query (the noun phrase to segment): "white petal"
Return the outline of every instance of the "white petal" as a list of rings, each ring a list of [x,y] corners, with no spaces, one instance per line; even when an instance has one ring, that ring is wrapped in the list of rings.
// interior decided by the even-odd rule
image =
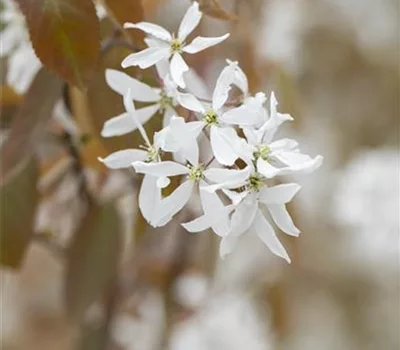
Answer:
[[[142,69],[145,69],[155,64],[160,61],[169,57],[170,53],[169,48],[149,47],[139,52],[130,54],[122,61],[121,66],[125,68],[132,66],[138,66]]]
[[[169,75],[169,61],[166,59],[165,59],[158,61],[156,64],[156,69],[159,76],[163,81],[167,75],[168,73]]]
[[[147,157],[147,152],[142,150],[134,149],[128,149],[115,152],[103,159],[99,157],[99,160],[105,164],[108,168],[113,169],[127,168],[131,166],[133,162],[138,161],[144,161]]]
[[[159,177],[157,180],[157,187],[162,188],[167,188],[165,187],[169,186],[170,182],[171,182],[169,178],[167,177]]]
[[[104,123],[103,128],[101,132],[102,137],[106,137],[119,136],[124,135],[133,131],[137,129],[137,125],[134,121],[129,113],[123,113],[108,120]],[[145,107],[136,111],[136,115],[139,123],[144,124],[156,113],[158,109],[158,105],[150,105],[152,106]]]
[[[172,176],[187,174],[189,173],[188,168],[180,164],[170,161],[166,161],[162,162],[154,163],[134,162],[133,165],[137,173],[141,173],[159,177]]]
[[[284,259],[290,264],[291,261],[285,249],[281,243],[278,239],[275,233],[273,228],[263,215],[259,209],[257,212],[254,222],[253,226],[256,233],[265,245],[270,249],[272,253]]]
[[[183,51],[190,54],[198,53],[199,52],[220,43],[228,38],[230,34],[228,33],[224,35],[219,37],[197,37],[188,45],[183,48]]]
[[[123,24],[125,29],[134,28],[139,29],[157,38],[168,42],[172,40],[172,36],[171,35],[167,30],[160,26],[152,23],[147,22],[143,22],[135,23],[137,24],[127,22],[127,23]]]
[[[222,189],[222,191],[231,201],[233,205],[237,205],[248,195],[248,191],[239,192],[231,191],[233,190]]]
[[[124,135],[131,132],[137,128],[134,122],[129,113],[123,113],[119,115],[108,120],[104,123],[103,128],[101,132],[101,137],[108,137]]]
[[[262,189],[259,194],[259,200],[265,204],[281,204],[290,202],[296,193],[300,190],[301,186],[295,183],[290,183],[288,184],[283,184],[267,188]]]
[[[289,214],[286,209],[284,204],[271,204],[267,205],[269,211],[274,221],[279,228],[284,232],[290,235],[295,236],[299,236],[300,232],[295,226]]]
[[[185,181],[169,196],[163,199],[157,211],[156,217],[153,222],[157,226],[162,226],[169,222],[175,214],[181,210],[185,205],[188,201],[191,195],[193,188],[193,181]]]
[[[323,156],[318,156],[314,158],[314,159],[307,155],[297,152],[279,152],[275,157],[280,161],[285,164],[290,168],[282,174],[299,173],[306,174],[310,173],[314,171],[320,167],[323,161]]]
[[[146,84],[138,80],[131,77],[127,74],[113,69],[106,69],[106,73],[105,75],[107,84],[116,92],[120,94],[120,95],[124,95],[129,88],[131,89],[132,98],[137,101],[146,102],[157,102],[160,98],[160,94],[156,92],[153,88]]]
[[[200,197],[204,213],[208,218],[213,229],[216,234],[222,237],[228,234],[229,228],[229,210],[223,204],[221,200],[216,193],[210,193],[206,191],[200,190]],[[202,180],[201,186],[205,184]]]
[[[238,157],[237,153],[235,151],[234,144],[238,136],[233,128],[223,128],[212,126],[210,132],[210,140],[213,153],[218,162],[224,165],[228,165],[229,166],[233,165]]]
[[[248,126],[253,126],[258,124],[260,120],[260,113],[252,109],[247,105],[244,104],[236,108],[234,108],[224,113],[220,118],[221,121],[227,124],[233,125]]]
[[[270,179],[280,174],[282,170],[282,169],[272,166],[269,162],[264,160],[261,158],[260,157],[257,161],[257,168],[259,173],[260,173],[268,179]]]
[[[248,80],[247,77],[241,68],[237,65],[236,67],[235,74],[234,84],[243,92],[244,96],[247,96],[249,92],[248,84]]]
[[[178,35],[179,40],[184,41],[189,34],[196,28],[200,21],[202,17],[202,13],[199,9],[199,4],[195,1],[189,8],[183,18],[179,28]]]
[[[225,259],[227,255],[229,255],[233,250],[238,240],[238,237],[232,235],[228,235],[228,236],[222,238],[221,243],[220,241],[220,246],[219,250],[220,256],[222,259]]]
[[[176,113],[175,109],[171,108],[172,107],[167,107],[164,112],[163,121],[163,125],[162,123],[163,128],[167,127],[170,123],[171,118],[175,115],[176,115]]]
[[[254,199],[252,195],[249,195],[248,198],[244,199],[236,208],[232,216],[231,221],[231,231],[230,235],[238,236],[242,234],[248,230],[253,223],[257,210],[258,206],[258,202]]]
[[[178,103],[185,108],[192,111],[197,112],[203,113],[206,111],[201,103],[196,97],[189,93],[178,93],[177,96]]]
[[[139,131],[142,137],[146,143],[148,147],[152,147],[146,132],[140,120],[139,121],[139,116],[135,108],[134,102],[133,102],[131,94],[131,90],[128,88],[127,92],[124,94],[123,99],[123,103],[126,110],[129,114],[129,115],[132,119],[133,122]]]
[[[161,201],[161,192],[160,188],[156,185],[158,178],[146,174],[143,178],[139,195],[139,207],[144,218],[151,224],[154,214],[157,210],[158,205]]]
[[[230,89],[234,79],[234,75],[236,67],[236,65],[232,64],[225,67],[220,74],[217,80],[212,99],[212,107],[214,111],[218,111],[224,105],[228,98]]]
[[[203,215],[189,222],[180,224],[186,229],[186,230],[193,233],[196,232],[200,232],[210,228],[211,227],[211,223],[209,218],[207,215]]]
[[[268,145],[271,150],[274,151],[284,151],[293,150],[297,148],[298,146],[298,142],[292,139],[286,138],[282,139],[280,139],[273,142]]]
[[[249,177],[251,173],[251,167],[247,167],[240,170],[220,168],[210,168],[204,171],[204,175],[207,180],[221,185],[220,189],[221,188],[229,188],[224,186],[224,184],[236,184],[238,186],[246,182]],[[236,187],[231,187],[234,188]]]
[[[182,88],[185,88],[185,83],[183,79],[183,74],[189,70],[189,68],[179,53],[174,53],[171,60],[170,65],[170,73],[172,78],[176,84]]]
[[[204,80],[198,75],[194,69],[189,69],[189,70],[185,75],[185,81],[187,86],[187,90],[194,95],[200,98],[205,99],[210,99],[210,93],[208,88]]]

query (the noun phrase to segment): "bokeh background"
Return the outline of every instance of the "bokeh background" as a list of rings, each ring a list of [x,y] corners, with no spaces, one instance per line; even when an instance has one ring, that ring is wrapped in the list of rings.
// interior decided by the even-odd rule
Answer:
[[[221,8],[214,9],[201,22],[199,33],[208,36],[230,31],[231,37],[223,44],[196,56],[191,63],[208,86],[212,87],[226,58],[237,60],[248,75],[252,91],[275,91],[280,102],[279,111],[292,114],[296,121],[284,128],[285,135],[298,139],[306,153],[324,155],[324,165],[315,174],[290,178],[304,186],[289,209],[302,233],[298,239],[280,236],[293,260],[290,265],[276,257],[252,235],[245,236],[232,255],[222,261],[218,256],[218,240],[210,231],[193,236],[182,229],[177,221],[197,216],[199,209],[196,201],[174,221],[159,230],[148,227],[138,213],[136,197],[140,180],[133,172],[108,171],[96,159],[114,150],[137,143],[135,134],[103,141],[99,135],[103,122],[122,108],[120,97],[105,86],[104,67],[117,67],[130,48],[103,44],[103,55],[93,82],[86,93],[65,86],[49,121],[42,125],[40,136],[33,142],[38,171],[35,177],[29,160],[22,168],[14,185],[2,191],[3,215],[19,217],[23,229],[31,222],[24,206],[31,201],[32,183],[38,192],[32,222],[32,237],[19,268],[2,267],[1,272],[1,350],[105,349],[126,350],[268,350],[377,350],[397,350],[400,346],[399,261],[399,77],[399,1],[392,0],[220,0]],[[10,55],[2,55],[1,120],[1,139],[3,144],[14,136],[19,142],[25,135],[12,132],[16,116],[30,118],[30,110],[22,107],[28,97],[7,85],[6,76],[11,64]],[[143,0],[145,18],[172,29],[177,26],[189,3],[183,0]],[[87,213],[87,195],[114,203],[118,211],[105,210],[94,224],[86,216],[99,214]],[[109,271],[105,288],[98,294],[90,292],[91,286],[104,278],[105,271]],[[101,28],[104,39],[113,33],[112,22],[103,18]],[[52,84],[43,89],[42,94],[52,94]],[[74,244],[78,231],[85,242]],[[2,23],[3,31],[15,22]],[[19,60],[32,62],[27,54]],[[113,253],[109,246],[119,247]]]

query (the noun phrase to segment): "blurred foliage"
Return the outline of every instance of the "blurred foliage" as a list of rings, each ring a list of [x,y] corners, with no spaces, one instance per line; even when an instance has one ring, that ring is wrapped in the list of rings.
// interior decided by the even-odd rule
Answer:
[[[116,211],[112,204],[102,205],[93,204],[89,209],[89,213],[85,216],[68,249],[67,258],[66,287],[66,304],[69,315],[74,319],[81,319],[88,307],[92,305],[107,289],[115,277],[118,260],[118,253],[120,250],[120,237],[121,233],[120,220]]]
[[[3,178],[0,189],[0,221],[1,225],[0,242],[0,261],[2,265],[15,268],[20,267],[23,258],[33,233],[33,227],[36,207],[38,202],[38,195],[36,185],[38,175],[36,161],[32,156],[28,155],[21,162],[9,172],[7,178]]]

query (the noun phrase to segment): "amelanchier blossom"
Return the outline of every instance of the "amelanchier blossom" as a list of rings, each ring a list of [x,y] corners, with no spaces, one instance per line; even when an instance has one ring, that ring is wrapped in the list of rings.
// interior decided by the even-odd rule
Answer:
[[[182,75],[190,69],[182,57],[182,53],[194,54],[204,50],[221,42],[228,38],[229,34],[217,37],[197,37],[189,44],[186,43],[186,39],[198,25],[202,17],[202,13],[199,10],[199,4],[195,1],[185,14],[179,27],[177,35],[169,33],[167,30],[155,24],[146,22],[132,23],[125,23],[124,28],[133,28],[141,30],[151,36],[153,44],[146,49],[128,56],[122,61],[122,67],[137,66],[143,69],[150,67],[162,60],[166,59],[170,59],[170,73],[172,78],[178,86],[185,88],[185,82]]]
[[[139,195],[139,207],[146,220],[154,227],[165,226],[198,193],[203,213],[195,219],[181,225],[190,232],[198,232],[210,229],[221,237],[220,254],[222,258],[231,252],[242,236],[248,232],[254,232],[273,253],[290,262],[290,258],[277,236],[273,225],[289,235],[298,236],[300,232],[294,224],[285,206],[301,188],[297,183],[275,184],[270,179],[289,174],[309,173],[317,169],[323,161],[321,155],[314,158],[301,153],[295,140],[285,138],[274,140],[274,136],[282,123],[293,120],[292,116],[277,112],[277,101],[272,91],[269,100],[262,91],[250,96],[247,78],[237,62],[227,60],[227,66],[220,72],[210,101],[189,89],[179,90],[184,87],[182,73],[187,70],[180,56],[182,52],[192,53],[221,41],[226,37],[210,39],[198,38],[186,47],[184,40],[197,25],[202,16],[195,2],[185,15],[176,38],[159,26],[147,22],[127,26],[142,29],[152,36],[146,40],[150,48],[126,57],[123,65],[132,64],[144,68],[157,64],[159,87],[151,87],[118,71],[107,70],[106,74],[107,80],[112,89],[124,96],[124,104],[127,112],[106,122],[103,131],[104,136],[120,135],[139,129],[145,142],[143,149],[133,149],[118,151],[101,160],[108,167],[114,169],[132,167],[138,173],[144,175]],[[163,128],[155,133],[151,144],[142,126],[155,112],[168,108],[172,109]],[[163,196],[161,189],[169,185],[170,177],[179,176],[181,183],[167,196]],[[204,149],[200,148],[199,135],[203,133],[213,154],[213,158],[204,160]],[[231,86],[237,86],[242,93],[241,99],[230,100]],[[177,105],[188,110],[186,120],[172,112]],[[150,106],[135,111],[133,101],[150,102]],[[165,68],[166,58],[172,58],[169,67]]]

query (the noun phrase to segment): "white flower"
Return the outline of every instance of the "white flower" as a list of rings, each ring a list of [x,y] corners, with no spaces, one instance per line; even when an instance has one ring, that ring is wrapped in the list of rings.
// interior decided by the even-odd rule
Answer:
[[[164,126],[168,125],[169,120],[176,112],[174,108],[178,103],[177,98],[178,92],[175,85],[168,75],[163,78],[164,85],[162,89],[158,88],[154,88],[120,71],[111,69],[106,69],[106,80],[109,86],[116,92],[124,96],[129,88],[130,89],[132,98],[135,101],[147,103],[151,104],[136,111],[137,119],[141,125],[145,124],[155,113],[160,112],[164,114],[163,123]],[[133,121],[129,113],[126,112],[112,118],[105,123],[101,133],[103,137],[108,137],[124,135],[135,130],[138,126]]]
[[[100,158],[98,159],[111,169],[119,169],[131,167],[133,162],[138,161],[156,162],[160,161],[159,149],[162,142],[162,133],[155,133],[154,138],[154,144],[151,144],[149,139],[143,127],[138,120],[134,105],[132,101],[131,91],[129,88],[124,96],[124,104],[128,115],[139,130],[143,139],[146,144],[142,149],[127,149],[118,151],[111,154],[104,159]],[[160,176],[156,176],[146,175],[143,179],[139,195],[139,207],[144,218],[150,222],[152,221],[157,208],[161,201],[161,188],[168,186],[169,182],[168,178]]]
[[[158,25],[146,22],[134,23],[125,23],[124,27],[140,29],[148,34],[154,39],[152,45],[146,49],[128,56],[123,60],[122,65],[123,69],[130,66],[138,66],[143,69],[147,68],[164,59],[170,59],[170,74],[178,86],[185,88],[185,83],[182,75],[190,69],[182,58],[182,53],[194,54],[219,43],[228,38],[229,34],[218,37],[212,37],[208,38],[202,37],[197,37],[189,44],[184,43],[188,36],[197,26],[201,20],[202,14],[199,10],[199,4],[195,2],[189,8],[181,22],[177,37]]]
[[[142,161],[138,161],[133,163],[136,172],[159,177],[168,177],[172,176],[185,175],[186,177],[180,186],[172,192],[172,194],[162,200],[161,204],[157,208],[157,212],[154,219],[149,223],[156,227],[162,226],[169,222],[175,214],[179,212],[185,205],[188,201],[192,193],[194,186],[209,186],[205,181],[214,182],[221,182],[223,187],[228,187],[233,181],[238,182],[237,178],[244,178],[243,170],[234,170],[214,168],[209,169],[205,169],[203,164],[199,163],[195,158],[193,163],[184,165],[173,161],[167,161],[156,163],[146,163]],[[208,193],[203,193],[201,197],[203,209],[208,218],[215,214],[221,206],[215,207],[214,204],[218,201],[216,192],[208,191]],[[227,225],[225,230],[219,226],[222,223],[211,221],[209,226],[213,226],[218,234],[223,235],[227,234]]]
[[[281,257],[290,262],[290,259],[286,251],[279,241],[271,225],[265,217],[262,209],[265,207],[275,223],[281,230],[290,235],[294,236],[298,236],[300,232],[294,225],[289,213],[286,211],[285,204],[289,202],[301,187],[293,183],[267,187],[266,182],[266,178],[254,171],[251,172],[247,171],[247,178],[245,181],[217,186],[205,186],[200,190],[213,193],[216,189],[225,188],[224,192],[232,201],[232,205],[225,207],[225,212],[219,211],[223,219],[233,210],[230,222],[229,231],[222,238],[220,249],[220,255],[223,258],[232,251],[237,241],[241,235],[248,231],[254,231],[273,253]],[[211,226],[212,220],[203,217],[202,227],[189,227],[192,231],[203,230]],[[237,192],[226,189],[244,188],[243,192]]]
[[[178,101],[183,107],[200,114],[201,121],[205,127],[209,127],[210,131],[210,139],[211,145],[214,155],[218,162],[224,165],[233,165],[238,156],[234,149],[233,145],[239,143],[239,138],[235,131],[231,126],[228,119],[224,119],[224,105],[228,98],[232,83],[235,69],[235,65],[227,65],[222,71],[217,80],[215,88],[213,93],[211,106],[201,102],[194,96],[188,93],[181,93],[178,97]],[[246,119],[245,114],[242,119]]]
[[[300,153],[297,141],[290,139],[282,139],[272,142],[272,140],[279,126],[285,121],[293,119],[289,115],[278,113],[276,109],[277,103],[274,93],[271,93],[270,104],[270,116],[260,129],[243,128],[247,139],[247,146],[244,142],[242,149],[238,151],[236,147],[237,152],[242,152],[240,157],[248,163],[254,163],[258,172],[269,179],[279,175],[285,175],[293,173],[310,173],[317,169],[322,163],[324,157],[320,156],[312,158],[308,155]]]
[[[265,94],[261,92],[257,93],[253,98],[249,92],[248,80],[245,74],[239,66],[238,63],[227,60],[228,65],[236,67],[232,75],[232,84],[238,87],[243,94],[242,103],[239,107],[233,108],[228,111],[223,115],[222,120],[227,123],[234,124],[241,126],[252,126],[256,127],[261,125],[267,118],[267,112],[263,106],[266,100]]]
[[[0,21],[6,26],[1,33],[1,44],[0,57],[8,56],[7,84],[14,88],[16,92],[22,94],[27,90],[36,74],[41,67],[41,63],[34,53],[27,30],[24,18],[12,0],[3,0],[4,9],[1,12]]]
[[[222,258],[231,253],[236,243],[241,235],[248,231],[255,232],[265,245],[276,255],[290,262],[290,259],[285,249],[278,239],[272,226],[264,215],[263,208],[266,208],[276,225],[284,232],[293,236],[298,236],[300,232],[294,225],[292,220],[284,205],[289,202],[301,187],[294,183],[279,185],[271,187],[260,188],[262,179],[255,172],[249,179],[248,190],[241,195],[245,197],[237,204],[231,218],[229,234],[222,238],[220,246],[220,254]]]

